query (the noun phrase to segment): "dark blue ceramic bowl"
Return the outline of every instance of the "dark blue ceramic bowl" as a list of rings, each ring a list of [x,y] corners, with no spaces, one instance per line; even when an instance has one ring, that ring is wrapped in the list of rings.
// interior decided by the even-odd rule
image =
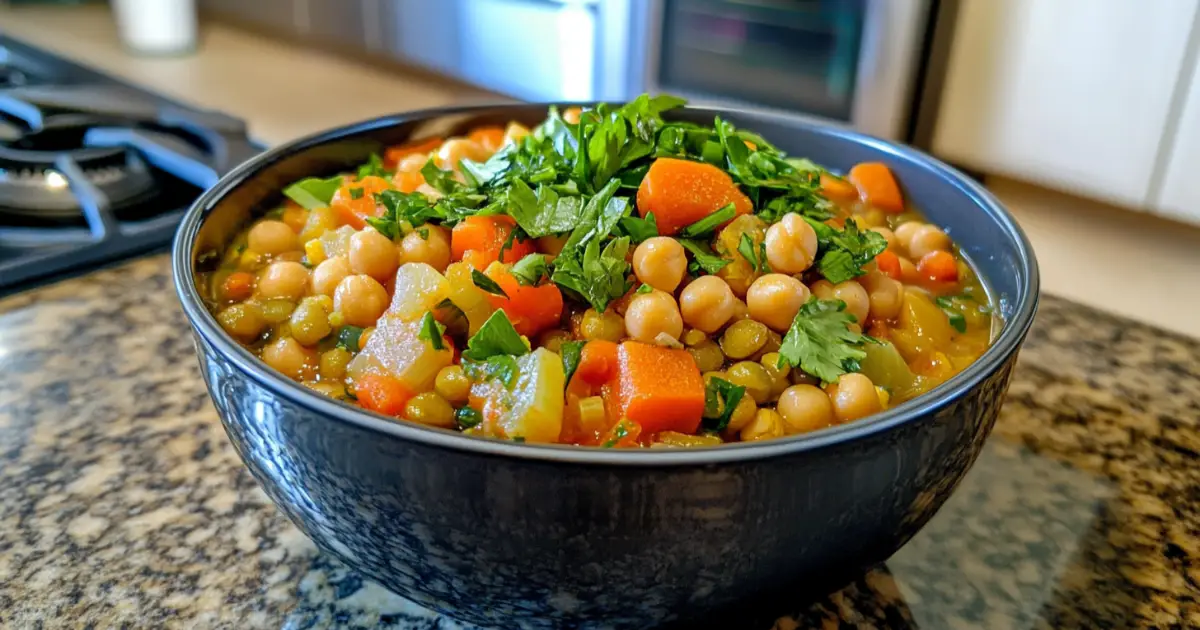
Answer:
[[[184,219],[173,249],[174,280],[195,337],[206,383],[234,447],[273,500],[317,545],[398,594],[462,620],[498,627],[733,627],[720,616],[734,610],[742,622],[750,610],[767,618],[815,594],[834,590],[893,553],[929,521],[973,463],[998,414],[1020,346],[1034,317],[1038,295],[1038,272],[1031,246],[1011,216],[980,185],[924,154],[841,129],[776,115],[687,108],[675,116],[705,123],[718,114],[771,140],[787,151],[839,170],[869,159],[888,163],[912,200],[949,233],[978,266],[1006,322],[993,347],[974,365],[928,394],[862,421],[802,436],[695,450],[626,451],[518,444],[481,439],[396,421],[323,397],[274,372],[228,337],[203,305],[195,285],[194,265],[200,252],[223,245],[247,216],[277,202],[283,186],[304,176],[332,174],[363,162],[370,153],[420,134],[448,135],[479,124],[541,121],[545,105],[503,105],[415,112],[355,124],[277,147],[241,165],[200,198]]]

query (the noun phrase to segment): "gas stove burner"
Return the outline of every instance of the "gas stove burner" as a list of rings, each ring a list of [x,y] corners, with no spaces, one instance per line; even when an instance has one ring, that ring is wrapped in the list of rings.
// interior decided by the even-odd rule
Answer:
[[[49,219],[76,219],[82,211],[77,195],[71,191],[66,179],[55,167],[56,161],[66,156],[76,164],[90,183],[98,188],[108,199],[114,210],[137,203],[153,196],[158,186],[149,168],[140,156],[122,147],[88,147],[83,144],[87,130],[102,122],[88,116],[64,114],[46,118],[41,128],[29,131],[0,145],[0,214],[14,214]]]

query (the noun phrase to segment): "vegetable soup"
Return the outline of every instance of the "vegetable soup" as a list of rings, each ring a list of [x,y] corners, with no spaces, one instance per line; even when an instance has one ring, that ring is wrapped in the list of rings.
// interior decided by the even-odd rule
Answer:
[[[425,138],[375,154],[355,171],[297,181],[283,190],[283,204],[251,222],[221,251],[205,252],[198,261],[200,290],[221,326],[273,369],[321,393],[399,420],[503,440],[609,447],[688,447],[779,438],[857,420],[924,393],[974,362],[991,343],[994,315],[980,281],[944,231],[921,218],[886,164],[862,163],[839,175],[803,158],[789,157],[763,137],[718,118],[710,126],[664,120],[661,114],[684,103],[671,96],[642,96],[627,105],[550,111],[540,126],[478,127],[463,137]]]

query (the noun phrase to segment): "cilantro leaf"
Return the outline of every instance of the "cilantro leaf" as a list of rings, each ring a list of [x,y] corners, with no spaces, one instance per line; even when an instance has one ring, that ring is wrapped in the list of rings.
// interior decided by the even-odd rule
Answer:
[[[641,295],[650,293],[654,290],[652,286],[648,284],[643,283],[634,293]]]
[[[581,352],[585,341],[566,341],[562,343],[560,350],[564,368],[565,379],[564,382],[569,383],[573,375],[578,368],[581,358]]]
[[[426,197],[420,193],[404,193],[397,190],[385,190],[375,195],[377,202],[384,206],[384,213],[378,217],[367,217],[366,222],[378,231],[393,240],[402,235],[401,223],[406,223],[410,226],[420,225],[432,220],[444,219],[444,213]]]
[[[549,270],[546,254],[533,253],[527,255],[512,265],[510,272],[519,283],[526,286],[536,286],[544,276],[548,275]]]
[[[944,297],[937,297],[935,301],[937,305],[944,311],[948,319],[949,324],[959,333],[965,333],[967,328],[965,315],[958,308],[952,298]]]
[[[442,336],[445,332],[445,327],[436,320],[432,312],[426,312],[421,321],[420,329],[418,333],[418,339],[427,341],[434,350],[443,350],[447,347]]]
[[[847,219],[843,230],[838,230],[818,221],[806,218],[817,234],[821,255],[816,267],[826,279],[835,284],[843,282],[865,274],[863,267],[887,248],[887,240],[880,234],[872,230],[860,231],[854,219]]]
[[[364,329],[356,326],[345,325],[338,330],[336,346],[345,350],[352,352],[359,352],[359,341]]]
[[[535,193],[522,179],[514,179],[506,195],[506,210],[530,237],[537,238],[551,234],[570,232],[579,225],[584,207],[581,196],[561,196],[551,186],[544,184],[540,185]]]
[[[618,220],[618,227],[625,235],[629,236],[632,242],[636,244],[654,237],[658,235],[655,219],[653,212],[648,212],[645,218],[641,218],[634,216],[623,217]]]
[[[480,289],[491,294],[506,298],[510,298],[501,286],[492,279],[476,269],[471,269],[471,278],[474,285]]]
[[[797,367],[827,383],[835,383],[840,375],[850,372],[857,372],[866,353],[861,346],[871,338],[850,329],[850,325],[856,322],[855,317],[845,311],[846,304],[839,300],[822,300],[812,296],[801,308],[780,345],[778,367],[782,368],[786,365]]]
[[[283,190],[283,194],[294,201],[305,209],[312,210],[317,208],[328,207],[334,195],[343,184],[343,178],[339,175],[324,179],[312,177],[303,179],[290,185]]]
[[[702,271],[708,274],[715,274],[731,262],[716,254],[706,242],[697,240],[683,239],[678,239],[679,243],[693,255],[693,262],[689,264],[689,270],[696,272]]]
[[[461,429],[468,429],[479,425],[483,419],[482,413],[471,407],[465,406],[456,410],[454,415],[457,426]]]
[[[627,216],[629,209],[628,199],[613,197],[620,184],[616,180],[612,180],[588,200],[584,206],[577,226],[573,229],[562,250],[568,251],[579,247],[594,239],[602,239],[611,233],[620,218]]]
[[[736,207],[734,203],[730,203],[725,206],[713,212],[701,219],[683,228],[679,235],[684,238],[697,238],[711,233],[722,224],[732,220],[736,217]]]
[[[449,298],[445,298],[433,308],[434,317],[443,325],[443,330],[453,337],[466,338],[469,333],[469,321],[464,312]]]
[[[420,171],[426,182],[436,190],[444,195],[448,195],[463,191],[467,188],[453,178],[453,171],[443,170],[436,165],[435,161],[431,158]]]
[[[510,390],[515,384],[519,375],[519,367],[514,356],[506,354],[498,354],[481,361],[464,360],[462,364],[464,371],[470,379],[477,381],[496,379],[500,380]]]
[[[632,284],[628,281],[629,263],[625,260],[629,249],[629,237],[619,237],[611,241],[601,250],[598,238],[589,240],[583,250],[564,250],[555,261],[555,267],[551,279],[559,286],[570,290],[588,302],[599,312],[603,312],[608,304],[624,295]]]
[[[359,167],[356,174],[359,179],[370,176],[390,178],[391,174],[385,167],[381,158],[377,153],[372,153],[369,157],[368,161]]]
[[[737,251],[750,263],[754,271],[761,273],[766,272],[770,272],[770,267],[766,258],[766,253],[765,242],[761,242],[756,245],[749,233],[743,233],[739,242]]]
[[[499,355],[508,355],[519,356],[528,353],[529,349],[506,315],[503,310],[496,310],[484,323],[476,333],[468,340],[467,349],[463,351],[462,356],[473,361],[484,361],[491,357]]]
[[[719,432],[727,427],[734,411],[745,394],[745,387],[736,385],[723,379],[714,377],[709,379],[705,393],[705,408],[703,414],[703,425],[706,429]]]

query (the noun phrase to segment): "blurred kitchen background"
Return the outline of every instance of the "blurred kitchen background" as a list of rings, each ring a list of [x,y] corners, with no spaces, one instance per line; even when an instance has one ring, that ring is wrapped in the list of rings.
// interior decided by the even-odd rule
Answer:
[[[253,136],[271,145],[342,123],[403,110],[481,100],[620,100],[645,91],[679,93],[700,102],[764,108],[811,116],[919,147],[983,178],[1017,215],[1035,242],[1047,291],[1192,335],[1200,330],[1200,256],[1200,0],[499,0],[196,0],[200,38],[155,55],[122,38],[107,3],[72,0],[12,0],[0,4],[0,32],[175,99],[245,119]],[[140,20],[159,19],[177,5],[192,15],[191,0],[113,0]],[[165,32],[142,23],[142,34]]]

